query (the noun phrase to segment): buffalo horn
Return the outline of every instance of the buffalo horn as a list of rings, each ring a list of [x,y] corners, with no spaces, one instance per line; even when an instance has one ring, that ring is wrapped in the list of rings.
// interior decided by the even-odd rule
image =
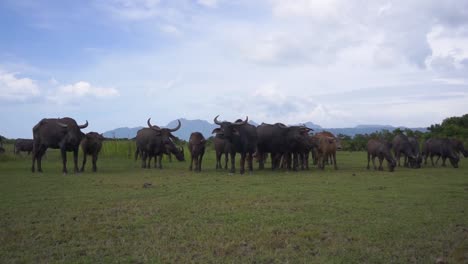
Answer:
[[[181,124],[180,120],[176,120],[178,121],[178,123],[177,127],[173,128],[174,129],[169,129],[170,132],[174,132],[178,130],[179,128],[180,130]]]
[[[248,116],[245,117],[247,118],[243,121],[241,122],[235,122],[234,125],[242,125],[247,124],[248,120]]]
[[[148,127],[154,130],[159,131],[161,130],[159,126],[154,126],[150,123],[150,119],[151,119],[150,117],[147,121]]]
[[[79,128],[82,129],[86,128],[88,126],[88,122],[86,119],[86,123],[82,125],[78,125]]]
[[[218,114],[214,119],[214,123],[218,125],[219,125],[223,124],[216,119],[220,116]]]

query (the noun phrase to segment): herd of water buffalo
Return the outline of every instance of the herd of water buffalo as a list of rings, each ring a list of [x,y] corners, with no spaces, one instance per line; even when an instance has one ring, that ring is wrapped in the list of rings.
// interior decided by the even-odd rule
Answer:
[[[234,122],[219,121],[217,115],[213,122],[220,126],[211,132],[216,135],[213,140],[216,154],[216,169],[223,169],[221,159],[224,154],[224,170],[228,168],[228,161],[231,160],[230,172],[235,173],[235,161],[236,153],[240,154],[240,173],[244,174],[246,160],[249,172],[253,170],[253,158],[259,162],[259,169],[264,169],[264,164],[269,154],[271,160],[271,169],[285,168],[293,170],[309,168],[309,154],[312,154],[313,164],[322,170],[326,164],[332,164],[337,170],[336,151],[341,149],[340,140],[329,132],[322,132],[311,134],[312,129],[304,126],[287,126],[281,123],[271,124],[252,125],[248,123],[248,117],[244,120],[239,119]],[[93,171],[97,170],[97,161],[104,137],[96,132],[83,133],[80,129],[87,128],[88,122],[80,126],[73,118],[61,118],[57,119],[43,119],[33,127],[33,139],[19,139],[15,141],[14,152],[25,151],[32,154],[32,172],[37,171],[42,172],[41,160],[48,148],[60,149],[63,166],[63,173],[67,173],[67,161],[66,152],[73,152],[74,172],[84,171],[87,155],[92,155]],[[468,153],[465,149],[462,142],[456,139],[438,138],[432,138],[425,141],[420,151],[418,139],[398,133],[391,142],[380,139],[370,139],[367,144],[367,169],[370,169],[370,160],[375,170],[383,170],[383,160],[387,161],[390,172],[400,163],[400,158],[404,156],[404,166],[420,169],[422,161],[426,164],[429,156],[433,167],[441,157],[443,167],[448,159],[454,168],[458,167],[460,153],[467,158]],[[141,155],[142,168],[150,168],[150,160],[154,158],[155,167],[162,168],[161,160],[164,154],[172,154],[180,161],[184,161],[184,150],[173,142],[178,140],[172,133],[181,128],[180,120],[175,128],[161,128],[151,123],[148,118],[147,127],[138,131],[135,139],[136,145],[135,159]],[[200,132],[192,132],[188,144],[189,151],[191,158],[189,170],[201,171],[203,156],[205,152],[206,140]],[[80,145],[84,154],[82,166],[78,169],[78,153]],[[375,163],[375,158],[379,159],[379,167]],[[433,159],[437,155],[435,163]]]

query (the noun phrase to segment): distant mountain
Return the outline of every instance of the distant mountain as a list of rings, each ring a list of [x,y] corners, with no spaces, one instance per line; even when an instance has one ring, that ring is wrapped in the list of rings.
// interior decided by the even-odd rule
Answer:
[[[129,127],[120,127],[122,128],[117,128],[103,133],[103,136],[106,138],[132,138],[136,136],[137,131],[144,127],[127,128]]]
[[[315,132],[319,132],[324,130],[329,131],[336,135],[339,134],[353,136],[357,134],[368,134],[384,130],[392,131],[397,128],[405,129],[405,127],[397,127],[386,125],[359,125],[355,127],[347,128],[323,128],[319,125],[315,124],[312,122],[301,123],[301,125],[314,129]],[[209,138],[213,129],[219,126],[204,120],[188,120],[181,117],[181,128],[173,134],[184,140],[188,140],[191,133],[197,131],[202,133],[207,138]],[[104,132],[104,136],[110,138],[134,138],[138,130],[144,127],[127,128],[129,127],[124,127]],[[163,127],[173,128],[177,126],[177,120],[173,120]],[[411,128],[409,129],[426,132],[427,128]],[[256,122],[249,120],[249,124],[258,125]]]

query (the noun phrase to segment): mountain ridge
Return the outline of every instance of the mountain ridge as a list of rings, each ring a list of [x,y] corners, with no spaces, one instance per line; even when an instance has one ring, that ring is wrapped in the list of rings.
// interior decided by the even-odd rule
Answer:
[[[324,128],[319,125],[309,121],[307,122],[291,125],[304,125],[307,127],[312,128],[316,133],[324,130],[329,131],[335,135],[340,134],[351,136],[358,134],[368,134],[384,130],[393,130],[398,128],[405,129],[408,127],[399,126],[397,127],[389,125],[370,125],[368,124],[358,125],[354,127],[342,128]],[[173,133],[176,136],[184,140],[188,140],[191,133],[197,131],[202,133],[207,138],[212,136],[212,130],[218,127],[218,125],[209,122],[205,120],[198,119],[192,120],[180,118],[181,124],[181,128]],[[125,127],[121,127],[107,131],[103,133],[104,137],[109,138],[134,138],[138,130],[144,128],[143,126],[133,127],[134,128]],[[173,128],[177,126],[177,119],[171,121],[166,125],[161,127]],[[420,127],[410,128],[408,129],[425,132],[428,129]],[[249,120],[249,123],[255,125],[259,125],[254,121]],[[152,124],[156,126],[161,124]]]

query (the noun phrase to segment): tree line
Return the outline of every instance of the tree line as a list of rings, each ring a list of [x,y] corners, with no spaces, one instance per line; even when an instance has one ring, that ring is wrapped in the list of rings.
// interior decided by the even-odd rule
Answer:
[[[434,124],[427,128],[427,132],[415,131],[408,129],[402,129],[398,128],[392,131],[387,130],[383,130],[368,134],[357,134],[352,137],[347,135],[339,134],[336,136],[341,139],[342,149],[348,151],[362,151],[366,149],[366,145],[369,139],[374,138],[384,139],[390,141],[398,134],[403,133],[409,136],[417,138],[421,144],[430,138],[456,138],[463,141],[466,145],[468,142],[468,113],[460,117],[450,117],[443,120],[441,124]]]

